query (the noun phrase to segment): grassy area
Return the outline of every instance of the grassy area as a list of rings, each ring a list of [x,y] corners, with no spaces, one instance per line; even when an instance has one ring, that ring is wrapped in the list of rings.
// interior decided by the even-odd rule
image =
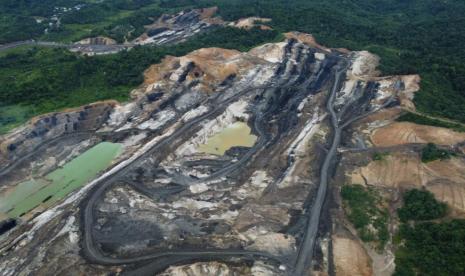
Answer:
[[[389,234],[387,226],[388,218],[388,211],[382,206],[382,198],[375,192],[377,191],[358,185],[346,185],[342,187],[341,195],[344,203],[344,208],[347,214],[349,220],[357,230],[359,237],[366,242],[374,242],[377,246],[378,249],[382,250],[389,239]]]
[[[26,122],[29,117],[34,113],[31,106],[11,105],[7,106],[0,106],[0,134],[4,133]]]
[[[447,128],[460,132],[465,132],[465,128],[463,125],[456,123],[448,122],[443,120],[430,118],[425,116],[423,116],[409,112],[407,112],[399,117],[396,121],[405,122],[410,122],[423,125],[427,125],[431,126]]]

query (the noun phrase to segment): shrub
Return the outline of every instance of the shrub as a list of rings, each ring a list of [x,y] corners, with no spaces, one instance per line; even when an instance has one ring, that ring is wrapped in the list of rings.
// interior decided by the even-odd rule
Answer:
[[[397,121],[402,122],[412,122],[417,124],[433,126],[438,127],[440,127],[452,129],[459,132],[465,132],[465,127],[457,123],[448,122],[423,116],[413,113],[408,112],[402,115],[398,118],[397,117]]]
[[[372,157],[373,160],[376,161],[380,161],[384,160],[387,155],[388,157],[389,153],[387,152],[375,152]]]
[[[425,163],[437,160],[443,160],[448,159],[450,158],[452,154],[451,152],[446,150],[440,149],[434,144],[433,143],[429,143],[423,148],[421,158],[422,158],[422,162],[426,162]]]
[[[389,239],[389,233],[387,227],[388,214],[387,211],[377,206],[380,200],[380,198],[375,192],[360,185],[346,185],[342,187],[341,195],[345,203],[345,210],[349,220],[354,226],[356,228],[361,239],[366,242],[374,242],[378,243],[378,248],[382,249]]]

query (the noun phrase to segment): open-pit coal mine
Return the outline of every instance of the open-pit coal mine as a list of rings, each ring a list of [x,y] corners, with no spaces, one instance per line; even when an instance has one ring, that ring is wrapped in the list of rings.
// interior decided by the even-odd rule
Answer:
[[[131,93],[132,101],[122,104],[110,100],[63,112],[43,115],[0,138],[0,214],[2,235],[0,239],[0,270],[3,275],[121,275],[306,275],[312,272],[327,272],[331,270],[331,247],[328,243],[331,221],[327,194],[342,148],[355,150],[367,147],[351,125],[383,109],[392,108],[408,100],[403,92],[406,88],[401,77],[377,77],[377,58],[369,53],[326,48],[317,44],[309,34],[288,33],[284,42],[266,44],[245,52],[215,48],[200,49],[182,57],[169,57],[145,70],[145,83]]]

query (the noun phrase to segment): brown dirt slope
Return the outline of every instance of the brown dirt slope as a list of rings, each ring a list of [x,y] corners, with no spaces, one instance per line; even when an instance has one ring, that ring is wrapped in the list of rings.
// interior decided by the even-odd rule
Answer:
[[[362,246],[358,241],[347,238],[336,236],[332,236],[333,243],[334,265],[335,265],[336,275],[341,276],[351,276],[355,275],[364,276],[373,275],[373,271],[371,266],[370,259],[364,248]]]
[[[464,172],[465,164],[465,160],[458,158],[452,158],[448,160],[429,162],[431,163],[423,163],[419,155],[411,152],[397,152],[385,157],[384,160],[370,162],[367,166],[355,169],[350,176],[352,184],[365,184],[383,188],[393,188],[402,189],[419,188],[424,187],[433,193],[438,199],[448,203],[452,208],[459,212],[465,212],[465,176]]]
[[[391,124],[373,131],[371,138],[372,141],[375,146],[382,147],[399,145],[411,143],[429,143],[429,142],[442,145],[453,145],[465,141],[465,133],[460,133],[449,129],[416,124],[408,122],[395,122]]]

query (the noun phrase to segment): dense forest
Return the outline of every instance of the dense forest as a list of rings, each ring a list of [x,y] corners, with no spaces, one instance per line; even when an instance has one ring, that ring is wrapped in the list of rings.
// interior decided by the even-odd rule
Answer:
[[[382,71],[386,74],[402,74],[419,73],[422,77],[422,90],[416,97],[415,102],[420,111],[436,115],[447,117],[465,122],[465,49],[461,46],[465,38],[465,2],[457,0],[446,1],[428,0],[384,0],[380,1],[362,0],[337,0],[317,1],[297,0],[293,1],[265,0],[243,0],[227,1],[217,0],[215,1],[200,1],[219,5],[221,16],[227,19],[234,19],[242,16],[255,15],[273,18],[272,26],[278,30],[296,30],[314,34],[321,43],[333,47],[344,47],[355,50],[367,49],[381,56],[382,60]],[[192,4],[199,1],[191,0]]]
[[[399,217],[404,222],[400,227],[396,240],[398,247],[396,251],[396,269],[394,275],[399,276],[422,275],[429,275],[433,276],[442,275],[465,275],[465,220],[450,220],[445,217],[447,209],[445,204],[438,202],[430,192],[423,190],[411,190],[406,192],[403,198],[404,204],[398,211]],[[434,219],[442,221],[436,222],[430,221]]]
[[[75,0],[68,1],[60,0],[33,1],[29,0],[5,0],[0,2],[0,43],[31,38],[67,41],[91,35],[106,35],[122,41],[129,32],[135,36],[143,32],[143,25],[150,21],[149,17],[156,17],[165,12],[174,12],[182,9],[217,5],[220,15],[227,20],[233,20],[247,16],[259,16],[272,18],[271,26],[278,32],[296,30],[314,34],[321,43],[333,47],[344,47],[355,50],[367,49],[381,56],[382,60],[381,68],[385,74],[402,74],[419,73],[422,77],[422,88],[415,98],[416,105],[420,111],[437,116],[447,117],[465,123],[465,50],[462,46],[465,36],[465,2],[460,0],[443,1],[439,0],[329,0],[325,1],[303,0],[130,0],[105,1]],[[43,26],[31,17],[49,17],[56,13],[55,7],[75,7],[83,4],[79,9],[73,9],[62,14],[60,27],[50,28],[48,34],[43,34]],[[27,80],[17,77],[14,83],[6,83],[2,82],[2,86],[17,86]],[[140,74],[139,67],[125,67],[134,70],[125,74]],[[114,87],[115,93],[119,95],[118,87]],[[239,48],[243,46],[238,43],[234,43]],[[195,45],[204,46],[195,42]]]

